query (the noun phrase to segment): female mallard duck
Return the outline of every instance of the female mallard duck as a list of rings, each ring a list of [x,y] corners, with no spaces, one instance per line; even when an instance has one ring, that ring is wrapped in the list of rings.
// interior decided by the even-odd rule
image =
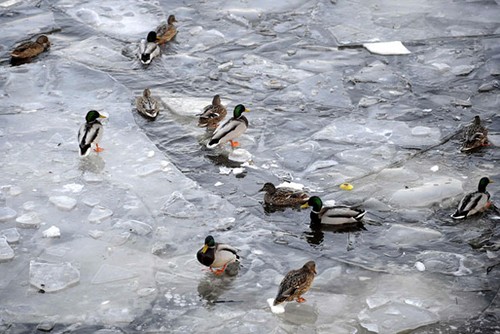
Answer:
[[[266,205],[279,206],[277,207],[294,206],[298,206],[307,202],[309,198],[307,194],[301,191],[292,188],[280,187],[276,188],[272,183],[265,183],[263,187],[258,191],[265,191],[264,197],[264,201]]]
[[[239,146],[239,143],[232,140],[238,137],[246,131],[248,127],[248,121],[242,112],[248,112],[251,110],[246,109],[244,105],[240,104],[235,107],[233,114],[233,117],[228,120],[222,124],[215,130],[211,139],[207,144],[207,148],[213,148],[218,145],[223,144],[229,141],[232,148]]]
[[[158,100],[151,96],[151,92],[147,87],[143,92],[142,96],[136,98],[136,107],[139,113],[145,117],[154,120],[158,116],[160,109],[160,104]]]
[[[78,133],[79,150],[80,156],[87,156],[90,152],[91,146],[95,146],[95,152],[101,152],[104,150],[98,145],[103,133],[103,128],[101,123],[97,118],[106,118],[106,116],[102,115],[95,110],[90,110],[86,116],[86,123],[81,126]]]
[[[317,196],[313,196],[309,198],[308,202],[302,205],[301,208],[306,208],[311,206],[312,208],[311,215],[310,213],[311,222],[316,224],[319,223],[327,225],[338,225],[359,223],[367,211],[356,207],[343,206],[343,205],[338,206],[324,207],[321,199]]]
[[[28,41],[23,43],[18,46],[12,51],[11,56],[14,59],[26,59],[34,57],[45,51],[50,47],[50,43],[48,37],[44,35],[42,35],[37,38],[35,42]]]
[[[494,182],[487,177],[484,177],[480,179],[478,186],[478,191],[467,193],[461,200],[456,211],[451,215],[451,218],[456,219],[463,219],[475,214],[483,211],[487,209],[491,206],[490,198],[490,194],[486,190],[486,188],[489,183],[493,183]]]
[[[197,258],[200,263],[204,265],[209,267],[212,272],[212,268],[221,268],[213,272],[217,275],[222,274],[225,270],[228,264],[239,260],[239,256],[236,249],[228,245],[224,244],[216,243],[212,235],[206,237],[204,246],[197,252]]]
[[[483,146],[488,146],[488,139],[487,137],[488,131],[485,127],[481,125],[481,121],[479,116],[475,116],[473,123],[466,128],[464,132],[463,141],[461,149],[462,152],[467,152],[479,148]]]
[[[308,291],[315,277],[316,271],[316,266],[314,261],[307,261],[302,268],[288,272],[281,282],[278,293],[274,301],[273,305],[275,306],[285,301],[293,301],[295,298],[298,303],[300,303],[307,301],[300,296]]]
[[[174,15],[170,15],[167,20],[167,24],[161,24],[161,25],[157,27],[156,31],[157,37],[157,43],[161,45],[171,40],[176,35],[177,31],[177,30],[173,23],[177,22],[175,17]]]
[[[153,58],[160,55],[160,48],[157,43],[157,35],[155,31],[150,31],[147,36],[147,40],[142,40],[139,47],[139,54],[140,60],[143,64],[147,65],[151,62]]]
[[[207,106],[203,109],[203,113],[199,117],[198,127],[205,127],[209,129],[215,129],[218,125],[220,121],[222,121],[227,114],[227,111],[225,106],[221,104],[220,95],[215,95],[212,100],[212,104]]]

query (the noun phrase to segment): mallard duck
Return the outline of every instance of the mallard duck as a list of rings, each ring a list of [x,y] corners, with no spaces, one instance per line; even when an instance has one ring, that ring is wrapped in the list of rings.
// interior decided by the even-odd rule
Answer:
[[[292,270],[288,272],[281,282],[278,293],[274,301],[273,305],[275,306],[285,301],[292,301],[295,299],[299,303],[305,302],[307,300],[300,296],[308,291],[315,277],[316,271],[316,266],[314,261],[309,261],[301,268],[296,270]]]
[[[321,199],[317,196],[313,196],[309,198],[308,202],[302,205],[301,208],[313,207],[310,216],[312,223],[320,223],[326,225],[338,225],[359,223],[367,211],[356,207],[352,207],[341,205],[338,206],[324,207]]]
[[[462,152],[467,152],[479,148],[483,146],[488,146],[488,139],[487,137],[488,131],[485,127],[481,125],[481,121],[479,116],[475,116],[474,121],[464,130],[463,141],[461,149]]]
[[[11,53],[11,57],[15,59],[26,59],[34,57],[47,50],[50,46],[50,41],[46,35],[42,35],[37,38],[35,42],[28,41],[21,44],[14,49]]]
[[[298,206],[307,202],[309,198],[307,194],[301,191],[295,189],[284,187],[280,187],[276,188],[273,184],[268,182],[264,184],[264,186],[258,191],[265,191],[264,197],[264,201],[266,205],[279,206],[279,207],[292,206]]]
[[[149,88],[145,88],[142,96],[136,98],[136,107],[139,113],[147,118],[154,120],[158,115],[160,110],[160,103],[158,100],[151,96],[151,92]]]
[[[81,126],[78,133],[79,150],[80,156],[87,156],[90,152],[91,146],[95,146],[95,152],[101,152],[104,150],[98,145],[103,133],[103,127],[101,123],[97,118],[106,118],[106,116],[102,115],[96,110],[90,110],[86,116],[86,123]]]
[[[477,191],[466,194],[461,200],[456,211],[451,215],[451,218],[456,219],[464,219],[479,212],[481,212],[487,209],[491,206],[490,198],[490,194],[486,190],[486,188],[489,183],[493,183],[494,182],[487,177],[482,177],[479,182]]]
[[[150,31],[147,36],[146,40],[142,40],[140,44],[139,50],[139,54],[140,60],[143,64],[147,65],[151,62],[153,58],[160,55],[160,48],[157,43],[157,35],[155,31]]]
[[[212,268],[221,268],[213,272],[217,275],[222,274],[225,270],[228,264],[239,260],[239,256],[236,249],[226,244],[215,243],[214,237],[210,235],[205,238],[205,243],[203,247],[197,252],[197,258],[200,263],[204,265],[209,267],[212,272]]]
[[[218,94],[213,97],[212,104],[207,106],[203,109],[203,113],[199,115],[198,127],[205,127],[209,129],[214,129],[218,126],[220,121],[222,121],[227,114],[227,111],[225,106],[221,104],[220,96]]]
[[[232,140],[238,137],[246,131],[248,127],[248,121],[242,112],[248,112],[251,110],[246,109],[244,105],[239,104],[234,108],[233,117],[223,123],[215,130],[211,139],[207,144],[207,148],[213,148],[218,145],[223,144],[229,141],[232,148],[239,146],[239,143]]]
[[[175,17],[174,15],[170,15],[167,20],[167,24],[161,24],[161,25],[157,27],[156,32],[157,36],[157,40],[156,42],[161,45],[171,40],[176,35],[177,31],[177,30],[173,23],[177,22]]]

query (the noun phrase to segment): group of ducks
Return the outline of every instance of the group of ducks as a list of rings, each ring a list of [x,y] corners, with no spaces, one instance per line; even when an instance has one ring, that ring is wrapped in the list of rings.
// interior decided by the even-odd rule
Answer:
[[[150,31],[145,39],[140,42],[138,55],[140,60],[142,64],[147,65],[151,63],[151,61],[161,53],[160,46],[161,45],[165,44],[174,38],[177,33],[177,29],[173,23],[177,22],[174,15],[170,15],[167,20],[167,23],[159,25],[154,31]]]

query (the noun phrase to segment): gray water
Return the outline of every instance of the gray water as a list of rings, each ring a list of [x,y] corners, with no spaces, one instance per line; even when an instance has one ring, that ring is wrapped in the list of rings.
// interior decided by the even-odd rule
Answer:
[[[458,223],[449,218],[464,193],[475,189],[482,175],[496,181],[487,187],[495,202],[499,179],[497,146],[500,141],[498,78],[500,71],[500,10],[498,1],[295,1],[259,1],[153,2],[121,1],[9,1],[0,3],[2,30],[0,37],[0,145],[3,156],[0,177],[0,253],[0,330],[9,333],[32,332],[39,326],[58,332],[90,333],[100,332],[339,333],[459,333],[499,331],[499,214],[496,209]],[[266,181],[278,184],[285,181],[302,184],[308,192],[342,204],[362,204],[367,211],[363,228],[341,231],[310,228],[308,210],[265,211],[259,190]],[[196,127],[198,113],[219,93],[229,112],[240,102],[250,109],[248,130],[240,139],[242,152],[251,157],[243,163],[228,159],[229,147],[206,150],[207,131]],[[284,274],[311,259],[316,261],[318,274],[304,304],[289,303],[283,315],[272,314],[265,300],[274,297]],[[214,277],[194,257],[208,234],[239,249],[242,260],[238,276]],[[135,54],[137,42],[171,13],[177,16],[178,35],[147,68],[141,65]],[[104,122],[103,153],[84,159],[78,158],[76,133],[89,109],[97,109],[110,117]],[[17,41],[47,32],[53,47],[29,64],[9,66],[9,53]],[[489,129],[491,145],[473,154],[459,153],[461,130],[478,114]],[[147,87],[164,103],[159,117],[152,123],[134,111],[133,101]],[[412,53],[408,55],[384,56],[371,54],[361,46],[364,42],[401,40]],[[54,224],[62,231],[59,238],[44,238],[42,233]],[[345,181],[354,185],[353,191],[343,191],[338,186]],[[491,83],[491,90],[479,92],[479,86]]]

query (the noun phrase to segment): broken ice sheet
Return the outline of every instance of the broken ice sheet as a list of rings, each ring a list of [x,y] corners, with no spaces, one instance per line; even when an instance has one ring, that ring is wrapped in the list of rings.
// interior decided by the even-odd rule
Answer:
[[[364,43],[363,46],[370,52],[374,54],[387,55],[401,55],[410,54],[411,52],[403,45],[401,41],[393,41],[389,42],[384,42]]]
[[[0,209],[0,222],[6,221],[15,217],[16,217],[17,213],[16,211],[8,207],[3,207],[1,208]]]
[[[92,281],[93,284],[100,284],[112,282],[122,280],[130,279],[136,277],[137,273],[121,267],[107,264],[103,264],[93,278]]]
[[[0,238],[1,236],[5,237],[8,243],[16,243],[19,241],[20,237],[20,235],[17,229],[15,228],[8,228],[10,229],[5,229],[0,231]]]
[[[29,212],[27,213],[22,215],[17,218],[16,217],[17,227],[22,228],[38,228],[41,222],[40,218],[36,212]]]
[[[50,196],[49,201],[55,205],[60,209],[69,211],[73,209],[76,205],[77,203],[76,199],[66,196]]]
[[[194,205],[185,199],[183,195],[180,192],[176,191],[171,194],[170,197],[163,206],[161,210],[164,213],[170,216],[180,218],[189,218],[194,217],[198,215],[198,211]]]
[[[113,215],[113,211],[109,209],[102,206],[94,206],[88,217],[89,222],[94,223],[99,223],[105,219]]]
[[[9,245],[5,237],[0,237],[0,262],[7,261],[13,258],[14,256],[14,252],[10,246]]]
[[[48,292],[55,292],[66,288],[79,282],[80,278],[80,271],[70,263],[50,263],[40,262],[33,260],[30,264],[29,280],[30,284],[41,290]]]

